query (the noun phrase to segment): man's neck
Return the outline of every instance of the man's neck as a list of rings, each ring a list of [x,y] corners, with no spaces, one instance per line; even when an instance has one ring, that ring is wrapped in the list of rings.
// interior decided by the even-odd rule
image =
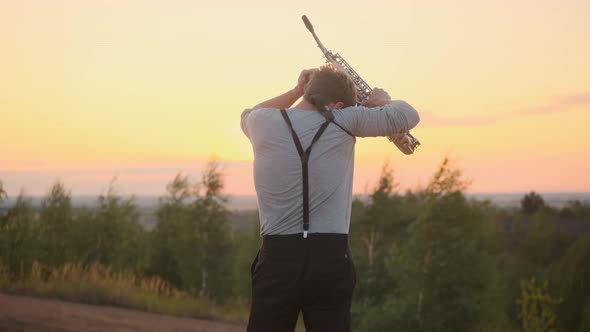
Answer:
[[[304,98],[293,108],[296,108],[302,110],[316,111],[317,109],[314,105],[309,102]]]

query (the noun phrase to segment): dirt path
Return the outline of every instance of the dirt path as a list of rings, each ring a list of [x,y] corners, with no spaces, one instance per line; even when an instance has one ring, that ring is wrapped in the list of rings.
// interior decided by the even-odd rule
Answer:
[[[18,331],[67,332],[94,331],[164,331],[223,332],[244,332],[246,327],[233,324],[194,319],[180,318],[121,308],[81,304],[65,302],[57,300],[0,294],[0,331]]]

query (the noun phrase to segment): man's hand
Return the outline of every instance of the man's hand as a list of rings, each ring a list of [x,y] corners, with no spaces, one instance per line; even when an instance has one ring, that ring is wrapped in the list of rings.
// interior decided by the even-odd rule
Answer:
[[[391,103],[391,98],[389,94],[384,90],[379,88],[374,88],[366,101],[364,101],[362,105],[366,107],[381,107],[386,105],[387,104]]]
[[[297,92],[303,95],[304,93],[305,86],[309,81],[314,73],[318,71],[318,70],[319,69],[316,68],[312,69],[307,69],[302,71],[298,79],[297,85],[296,88]]]
[[[303,96],[305,85],[310,81],[311,77],[319,69],[311,69],[303,70],[300,75],[296,87],[276,97],[270,99],[258,104],[254,109],[261,108],[270,108],[283,109],[290,108],[299,98]]]

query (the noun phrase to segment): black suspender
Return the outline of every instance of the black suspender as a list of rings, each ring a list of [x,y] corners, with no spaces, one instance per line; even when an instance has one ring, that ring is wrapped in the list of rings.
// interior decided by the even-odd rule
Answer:
[[[331,122],[335,124],[350,135],[355,137],[331,119],[327,119],[321,126],[313,138],[309,147],[304,151],[300,141],[294,129],[285,109],[280,109],[281,113],[290,130],[299,155],[301,160],[302,168],[302,177],[303,199],[303,225],[304,231],[303,235],[305,239],[309,230],[309,184],[308,163],[311,151],[313,146],[324,132],[327,127]]]
[[[319,111],[324,117],[327,121],[329,121],[338,127],[350,136],[354,138],[356,137],[351,133],[351,132],[344,128],[336,122],[335,123],[334,116],[330,110],[326,109],[322,110],[321,108]]]

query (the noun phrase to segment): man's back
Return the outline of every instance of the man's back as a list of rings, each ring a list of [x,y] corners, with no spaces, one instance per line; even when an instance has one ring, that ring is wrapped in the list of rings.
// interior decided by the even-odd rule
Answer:
[[[254,177],[258,200],[262,235],[277,234],[294,234],[302,232],[302,170],[301,161],[288,126],[277,109],[257,109],[252,111],[247,109],[243,115],[242,128],[251,141],[254,152]],[[314,146],[309,159],[309,189],[310,233],[348,233],[352,198],[355,138],[331,122]],[[418,119],[416,111],[405,102],[399,101],[380,110],[361,107],[352,107],[332,111],[335,122],[354,135],[363,137],[370,136],[385,136],[391,132],[414,126]],[[326,120],[319,112],[297,109],[288,109],[287,113],[304,150],[308,147],[317,131]]]
[[[253,112],[250,116],[251,140],[254,152],[254,177],[260,213],[261,234],[293,234],[302,232],[302,171],[301,162],[289,128],[277,109],[261,109]],[[309,158],[309,183],[310,233],[348,233],[348,222],[350,218],[350,206],[352,191],[352,179],[354,160],[354,147],[355,139],[334,124],[330,124],[314,146]],[[290,109],[287,113],[304,149],[310,145],[313,137],[326,119],[318,112]]]

